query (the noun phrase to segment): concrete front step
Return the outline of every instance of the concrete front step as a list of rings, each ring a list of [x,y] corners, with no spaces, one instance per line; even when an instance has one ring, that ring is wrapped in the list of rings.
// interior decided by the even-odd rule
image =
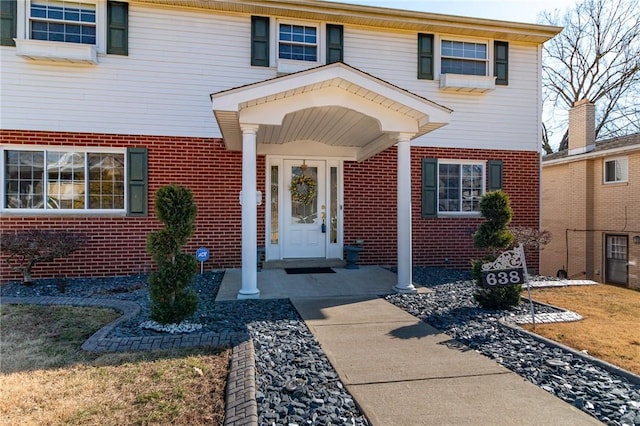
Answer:
[[[339,268],[344,267],[345,263],[342,259],[287,259],[285,260],[274,260],[263,262],[262,269],[273,269],[296,268],[319,267],[326,267]]]

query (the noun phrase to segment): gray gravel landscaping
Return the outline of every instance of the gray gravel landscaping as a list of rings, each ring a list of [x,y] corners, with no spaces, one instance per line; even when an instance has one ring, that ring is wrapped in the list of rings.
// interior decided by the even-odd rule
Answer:
[[[448,276],[432,268],[421,268],[416,270],[413,280],[433,289],[432,293],[424,295],[387,295],[387,300],[442,331],[460,343],[489,357],[542,388],[607,424],[616,425],[640,425],[640,386],[606,370],[584,358],[563,349],[543,343],[518,329],[505,326],[499,320],[505,317],[527,314],[528,302],[511,311],[492,311],[479,308],[472,297],[474,283],[466,273],[458,272]],[[536,303],[536,313],[549,308]]]
[[[640,387],[574,353],[540,342],[518,329],[505,326],[499,320],[506,317],[528,314],[529,308],[527,303],[511,311],[490,311],[479,308],[472,298],[473,284],[467,272],[430,268],[415,268],[414,281],[432,289],[432,293],[420,295],[389,295],[385,299],[446,333],[463,345],[491,358],[530,381],[606,423],[613,425],[640,425]],[[343,386],[318,343],[287,300],[253,300],[214,303],[224,272],[215,271],[196,276],[193,287],[199,295],[199,307],[191,322],[203,324],[202,332],[231,332],[250,333],[255,345],[257,398],[260,425],[293,425],[314,424],[337,425],[364,425],[368,424]],[[32,288],[9,282],[0,286],[0,296],[67,296],[118,299],[138,302],[142,308],[139,316],[116,327],[108,337],[159,336],[159,332],[140,328],[140,324],[148,319],[149,307],[145,276],[57,280],[40,280]],[[536,311],[553,312],[554,308],[536,304]]]

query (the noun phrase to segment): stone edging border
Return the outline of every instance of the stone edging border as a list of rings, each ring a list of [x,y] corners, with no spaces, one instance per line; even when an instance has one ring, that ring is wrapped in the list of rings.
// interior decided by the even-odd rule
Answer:
[[[202,346],[232,346],[232,355],[227,383],[224,426],[258,426],[255,377],[255,355],[253,343],[248,333],[196,333],[175,335],[115,338],[105,338],[117,325],[134,317],[140,312],[140,307],[137,303],[115,299],[86,298],[78,297],[4,297],[0,300],[1,304],[25,304],[112,308],[122,313],[120,317],[100,329],[86,340],[80,348],[89,352],[121,352],[160,349],[182,348]]]
[[[255,365],[255,355],[253,341],[249,339],[234,346],[232,356],[226,391],[225,417],[224,426],[258,426],[258,413],[256,396]]]
[[[640,376],[626,370],[577,350],[524,329],[507,317],[503,317],[498,321],[505,326],[526,334],[535,339],[550,346],[564,350],[601,367],[602,368],[612,373],[623,377],[633,384],[640,385]],[[571,312],[563,308],[534,300],[535,303],[553,308],[563,312]]]
[[[596,365],[610,372],[626,379],[633,384],[640,385],[640,376],[602,360],[591,356],[582,352],[529,331],[519,326],[504,319],[500,319],[499,321],[502,325],[526,334],[534,339],[553,347],[559,348]]]

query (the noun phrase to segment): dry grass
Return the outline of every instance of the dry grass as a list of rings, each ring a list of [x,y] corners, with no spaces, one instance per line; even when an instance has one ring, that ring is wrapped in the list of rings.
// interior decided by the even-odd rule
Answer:
[[[161,351],[121,354],[95,354],[83,352],[80,348],[81,343],[102,325],[112,320],[118,314],[104,309],[0,305],[2,330],[0,345],[2,363],[0,367],[0,415],[4,424],[19,425],[61,424],[80,425],[129,424],[215,425],[222,424],[224,416],[224,395],[230,352],[212,349]]]
[[[578,350],[587,350],[590,355],[640,375],[640,291],[603,284],[592,286],[575,286],[556,288],[532,289],[532,299],[576,312],[585,318],[581,321],[568,323],[540,324],[536,326],[535,332],[543,336]],[[531,326],[525,327],[531,331]]]

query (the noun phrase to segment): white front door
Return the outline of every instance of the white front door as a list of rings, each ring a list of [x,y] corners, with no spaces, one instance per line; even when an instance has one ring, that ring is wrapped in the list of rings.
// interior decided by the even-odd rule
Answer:
[[[283,196],[284,200],[283,221],[283,258],[326,258],[327,235],[326,228],[322,226],[326,219],[326,162],[313,160],[295,160],[285,159],[284,164],[284,186]]]

